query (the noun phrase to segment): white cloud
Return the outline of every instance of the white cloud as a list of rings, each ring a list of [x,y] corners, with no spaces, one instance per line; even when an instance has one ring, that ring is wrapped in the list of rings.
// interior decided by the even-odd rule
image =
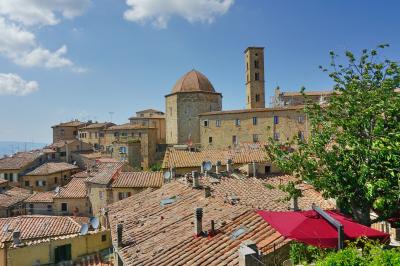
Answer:
[[[70,19],[82,15],[91,3],[91,0],[0,0],[0,14],[5,16],[11,20],[21,23],[28,26],[39,25],[54,25],[60,22],[59,14],[64,18]]]
[[[0,73],[0,95],[12,95],[23,96],[29,94],[38,90],[39,86],[37,82],[35,81],[26,81],[24,80],[19,76],[15,74],[10,73],[6,74],[4,73]]]
[[[157,0],[126,0],[126,4],[130,7],[124,14],[124,18],[130,21],[142,23],[150,22],[158,28],[166,28],[169,20],[172,16],[180,16],[192,23],[197,22],[208,23],[212,23],[217,16],[225,14],[233,4],[235,0]]]
[[[54,51],[42,47],[38,42],[35,35],[32,31],[32,27],[37,27],[58,24],[62,18],[72,19],[77,16],[82,15],[91,2],[91,0],[0,0],[0,54],[9,58],[15,63],[22,66],[29,67],[60,68],[70,68],[72,71],[80,73],[85,72],[85,68],[76,66],[71,60],[66,57],[67,51],[67,46],[65,45]]]

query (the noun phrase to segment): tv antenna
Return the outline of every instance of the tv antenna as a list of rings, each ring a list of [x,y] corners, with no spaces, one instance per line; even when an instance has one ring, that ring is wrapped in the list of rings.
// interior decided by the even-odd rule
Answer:
[[[116,112],[111,111],[109,112],[108,112],[110,116],[110,122],[112,122],[113,118],[113,114]]]

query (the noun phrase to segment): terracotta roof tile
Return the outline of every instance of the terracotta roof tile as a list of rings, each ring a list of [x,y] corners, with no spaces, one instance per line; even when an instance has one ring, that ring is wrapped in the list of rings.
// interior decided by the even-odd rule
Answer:
[[[32,195],[30,191],[22,188],[12,187],[13,188],[9,189],[2,193],[0,193],[0,207],[7,208],[23,201]]]
[[[121,172],[112,183],[112,187],[127,188],[145,188],[150,187],[157,188],[163,186],[163,172]]]
[[[60,187],[59,191],[55,196],[55,198],[84,198],[88,197],[88,193],[87,188],[85,182],[85,178],[72,178],[70,182],[66,185],[62,187]]]
[[[39,192],[35,193],[24,201],[27,203],[52,203],[53,201],[53,197],[55,196],[55,192],[53,191],[48,191],[44,192]]]
[[[96,166],[90,170],[90,175],[86,180],[86,182],[101,184],[105,185],[109,184],[112,179],[116,178],[117,174],[123,170],[124,164],[123,162],[107,162],[103,163],[96,163]]]
[[[0,231],[0,242],[2,243],[14,240],[13,239],[13,231],[19,230],[21,234],[21,238],[22,242],[35,239],[36,240],[43,238],[74,234],[78,234],[80,230],[80,224],[70,217],[60,216],[52,216],[30,215],[22,216],[6,218],[0,218],[0,228],[4,229]]]
[[[212,195],[206,198],[203,189],[194,189],[189,186],[181,179],[165,184],[159,189],[149,189],[109,206],[109,215],[112,229],[119,223],[123,223],[123,234],[122,241],[124,246],[118,251],[126,265],[238,265],[238,247],[241,242],[247,239],[251,239],[256,242],[261,251],[267,253],[271,250],[272,244],[283,245],[288,241],[282,237],[255,213],[255,209],[287,210],[290,204],[282,200],[287,194],[276,188],[267,188],[266,184],[276,185],[282,182],[287,182],[293,178],[287,175],[266,180],[251,178],[221,178],[220,183],[214,183],[208,178],[201,178],[200,183],[204,186],[210,186]],[[194,210],[197,206],[203,208],[203,230],[210,230],[210,220],[215,220],[216,235],[210,238],[194,238]],[[306,185],[302,185],[304,196],[298,200],[301,208],[310,209],[312,201],[324,208],[333,208],[333,205],[323,199],[319,193],[311,189]],[[235,239],[231,234],[242,226],[246,232]],[[170,204],[162,204],[165,199],[171,200]],[[113,241],[115,241],[116,232],[112,230]]]
[[[56,127],[73,127],[82,126],[86,124],[87,123],[76,120],[72,120],[74,121],[64,122],[63,122],[59,124],[52,126],[53,128]]]
[[[153,129],[156,127],[150,126],[144,125],[144,126],[140,124],[133,124],[127,123],[125,124],[112,126],[105,130],[108,130],[106,131],[119,130],[123,130],[140,129]]]
[[[50,162],[48,163],[46,163],[38,167],[32,171],[26,174],[27,175],[47,175],[60,172],[77,169],[79,168],[75,165],[70,164],[62,162],[58,163]]]
[[[28,166],[41,156],[43,155],[43,153],[39,151],[34,151],[32,152],[23,152],[17,153],[10,157],[7,157],[0,159],[0,169],[5,170],[15,170],[23,168]]]
[[[229,149],[207,149],[195,152],[186,150],[180,150],[171,148],[166,152],[163,163],[163,168],[168,168],[173,167],[178,168],[195,167],[199,167],[203,161],[211,161],[214,166],[217,161],[221,161],[222,165],[226,165],[228,159],[232,160],[234,164],[244,164],[253,162],[266,162],[266,153],[262,144],[260,143],[253,143],[255,144],[243,145],[237,148]]]
[[[114,123],[108,122],[105,122],[101,123],[94,123],[81,128],[80,129],[80,130],[91,129],[104,129],[115,125]]]

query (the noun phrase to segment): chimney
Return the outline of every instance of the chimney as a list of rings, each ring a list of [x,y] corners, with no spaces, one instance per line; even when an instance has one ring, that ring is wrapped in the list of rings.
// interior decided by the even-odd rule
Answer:
[[[253,177],[257,177],[257,170],[255,161],[254,160],[252,164],[253,168]]]
[[[294,211],[299,211],[300,209],[298,205],[298,198],[297,196],[293,196],[290,201],[291,201],[291,204],[290,209]]]
[[[21,234],[19,230],[15,230],[12,235],[13,239],[13,244],[17,246],[21,244],[21,240],[20,238]]]
[[[259,263],[259,254],[258,249],[254,241],[250,240],[245,240],[247,241],[242,242],[239,247],[239,266],[251,266],[258,265]]]
[[[209,236],[214,236],[215,234],[215,224],[214,220],[211,220],[211,228],[209,232]]]
[[[193,180],[192,187],[194,188],[198,188],[199,186],[199,175],[197,171],[192,171],[192,176]]]
[[[219,169],[220,171],[219,167],[220,168],[222,164],[221,161],[217,161],[216,164],[215,168],[216,170],[216,174],[219,174]]]
[[[207,198],[211,196],[211,188],[209,186],[206,186],[205,188],[204,186],[205,198]]]
[[[227,161],[226,169],[229,175],[232,171],[232,161],[233,160],[229,159]]]
[[[204,169],[205,161],[202,162],[200,167],[201,167],[200,173],[204,173],[205,170]]]
[[[202,231],[202,225],[203,209],[201,208],[196,208],[195,211],[195,235],[197,236],[201,236],[203,232]]]
[[[122,236],[123,228],[123,224],[119,223],[118,225],[117,223],[117,246],[118,248],[122,247]]]

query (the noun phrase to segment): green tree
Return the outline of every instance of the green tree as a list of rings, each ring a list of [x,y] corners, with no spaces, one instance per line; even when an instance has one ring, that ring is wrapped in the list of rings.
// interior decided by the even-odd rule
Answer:
[[[345,64],[338,64],[339,57],[334,52],[330,52],[331,62],[329,69],[321,68],[325,72],[333,79],[335,95],[330,99],[328,104],[322,106],[309,101],[305,109],[311,134],[306,141],[296,138],[285,144],[277,143],[271,139],[267,149],[270,159],[285,172],[295,175],[299,181],[306,181],[314,185],[326,197],[335,198],[342,211],[351,214],[355,220],[366,225],[371,225],[370,210],[377,212],[380,220],[387,218],[399,213],[400,195],[400,93],[396,93],[395,88],[400,88],[400,68],[397,62],[389,60],[382,60],[377,52],[389,45],[380,45],[376,50],[363,50],[358,59],[351,51],[344,53],[347,59]]]

